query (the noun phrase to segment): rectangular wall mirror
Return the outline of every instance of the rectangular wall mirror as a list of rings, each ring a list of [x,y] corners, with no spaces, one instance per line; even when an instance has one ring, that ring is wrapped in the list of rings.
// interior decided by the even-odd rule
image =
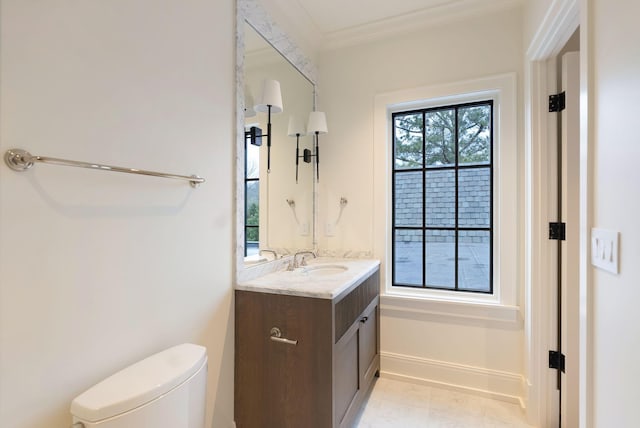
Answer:
[[[302,249],[314,249],[315,243],[314,200],[315,195],[314,162],[306,163],[302,157],[304,149],[312,149],[312,136],[303,135],[298,138],[289,135],[289,122],[293,118],[306,126],[307,119],[315,104],[315,89],[314,78],[308,70],[308,63],[297,49],[283,34],[256,2],[249,0],[238,0],[238,66],[237,70],[238,112],[238,166],[237,181],[238,203],[237,266],[239,273],[248,267],[273,261],[275,251],[280,257]],[[267,148],[268,113],[254,111],[254,105],[259,104],[262,94],[262,85],[265,80],[275,80],[280,83],[283,111],[271,114],[271,149]],[[259,129],[264,135],[256,141],[262,145],[251,144],[253,140],[246,132]],[[296,182],[296,142],[299,148],[298,168]],[[270,170],[266,167],[269,158]]]

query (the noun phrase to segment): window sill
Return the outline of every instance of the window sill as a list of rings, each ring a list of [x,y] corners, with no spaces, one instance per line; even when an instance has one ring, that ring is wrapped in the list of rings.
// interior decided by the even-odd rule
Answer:
[[[417,316],[431,316],[457,318],[522,325],[522,319],[519,307],[497,303],[490,303],[477,300],[461,300],[439,299],[393,292],[387,292],[380,296],[380,307],[383,315],[399,314]]]

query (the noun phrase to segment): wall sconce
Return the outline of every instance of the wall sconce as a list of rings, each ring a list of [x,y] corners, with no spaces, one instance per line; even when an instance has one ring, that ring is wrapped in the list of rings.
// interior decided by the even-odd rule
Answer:
[[[289,120],[288,129],[288,136],[292,137],[296,137],[296,183],[298,183],[298,174],[299,158],[304,156],[300,156],[299,151],[299,138],[306,135],[304,124],[300,119],[294,116],[290,116]],[[309,163],[310,159],[305,158],[305,162]],[[306,148],[305,151],[309,151]]]
[[[318,144],[319,138],[319,134],[324,134],[328,133],[328,129],[326,120],[326,116],[324,112],[312,111],[314,112],[310,112],[307,127],[307,132],[315,135],[314,143],[315,145],[315,154],[311,154],[310,150],[305,149],[304,154],[304,162],[310,162],[310,157],[315,157],[316,163],[317,181],[319,181],[319,148]]]
[[[254,110],[257,112],[268,112],[267,133],[267,149],[268,153],[267,162],[267,173],[270,173],[270,154],[272,130],[271,129],[271,113],[281,113],[283,110],[282,98],[279,81],[274,80],[263,80],[262,93],[259,103],[254,106]],[[259,145],[256,140],[264,136],[259,128],[252,127],[250,132],[251,144]]]

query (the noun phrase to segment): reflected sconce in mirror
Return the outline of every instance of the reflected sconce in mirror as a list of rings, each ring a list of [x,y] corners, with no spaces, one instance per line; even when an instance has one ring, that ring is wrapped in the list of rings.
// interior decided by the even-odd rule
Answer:
[[[315,157],[316,165],[317,181],[319,181],[319,147],[318,143],[319,139],[319,134],[324,134],[328,133],[328,129],[326,120],[326,116],[324,112],[314,111],[310,112],[307,127],[307,133],[315,135],[314,144],[315,154],[311,154],[310,150],[305,149],[304,154],[304,158],[305,162],[310,162],[310,157]]]
[[[288,136],[292,137],[296,137],[296,183],[298,183],[298,176],[299,158],[304,156],[300,156],[299,151],[299,138],[306,135],[304,124],[298,117],[292,116],[289,118],[288,131]],[[305,162],[309,163],[311,158],[307,159],[306,153],[309,149],[305,149],[305,156],[304,158]]]
[[[259,127],[252,126],[249,130],[245,130],[245,143],[248,142],[256,146],[261,146],[262,142],[262,131]],[[245,119],[248,118],[255,117],[257,113],[254,108],[254,99],[249,88],[245,86],[245,100],[244,115]]]
[[[255,126],[251,126],[248,131],[245,131],[245,141],[249,142],[253,145],[257,146],[261,146],[262,144],[262,132],[261,128]]]
[[[263,83],[261,97],[259,103],[254,106],[254,110],[257,112],[266,112],[268,115],[267,130],[267,135],[262,135],[260,128],[252,127],[248,137],[253,145],[261,145],[261,138],[262,136],[266,136],[267,142],[267,173],[270,173],[270,160],[271,138],[272,134],[271,125],[271,113],[281,113],[283,110],[282,98],[279,81],[274,80],[264,80]],[[260,143],[258,144],[258,139]]]

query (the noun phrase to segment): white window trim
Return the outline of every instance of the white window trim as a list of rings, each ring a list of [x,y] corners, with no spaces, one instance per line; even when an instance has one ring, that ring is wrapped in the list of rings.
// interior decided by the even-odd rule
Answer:
[[[396,310],[404,305],[407,310],[467,317],[477,312],[477,304],[490,309],[488,318],[505,321],[518,319],[518,219],[519,215],[517,188],[518,167],[517,146],[517,89],[515,72],[471,80],[426,87],[414,88],[376,95],[374,103],[374,227],[376,231],[374,246],[375,255],[383,261],[381,268],[382,290],[382,308],[392,307]],[[392,287],[391,282],[392,214],[391,161],[393,154],[393,145],[391,139],[392,113],[414,109],[456,104],[490,99],[494,101],[494,245],[493,254],[494,272],[493,283],[494,291],[492,295],[454,291]],[[469,307],[467,312],[462,308]]]

